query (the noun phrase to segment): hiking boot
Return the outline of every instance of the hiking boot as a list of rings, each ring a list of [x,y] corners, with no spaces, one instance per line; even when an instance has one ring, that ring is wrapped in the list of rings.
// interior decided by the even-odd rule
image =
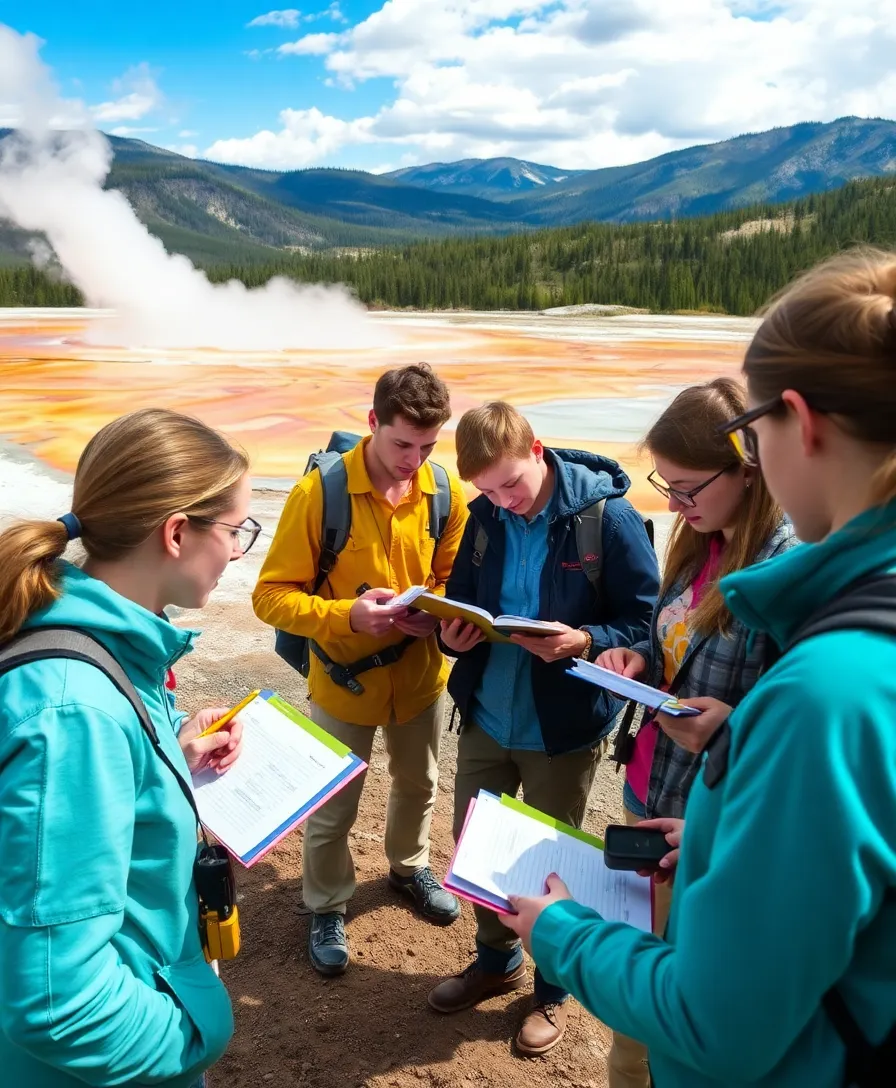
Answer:
[[[309,958],[314,968],[323,975],[328,976],[340,975],[346,970],[349,958],[344,926],[344,916],[339,912],[312,913],[308,944]]]
[[[428,1003],[436,1011],[447,1014],[458,1012],[472,1007],[490,997],[511,992],[526,986],[526,963],[522,963],[509,974],[490,974],[483,971],[475,960],[462,973],[445,979],[432,989],[428,996]]]
[[[521,1025],[515,1040],[516,1048],[521,1055],[527,1057],[535,1057],[547,1054],[561,1041],[566,1031],[568,1014],[567,1001],[561,1003],[536,1003]]]
[[[461,909],[458,900],[454,895],[443,889],[428,866],[415,871],[411,876],[403,877],[390,870],[388,880],[390,887],[411,899],[418,913],[425,919],[435,924],[444,925],[452,924],[460,915]]]

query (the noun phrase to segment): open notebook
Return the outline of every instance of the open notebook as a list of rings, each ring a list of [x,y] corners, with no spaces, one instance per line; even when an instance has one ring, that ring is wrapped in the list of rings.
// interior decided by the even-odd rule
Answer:
[[[488,641],[507,642],[511,634],[524,634],[543,637],[555,634],[563,630],[563,626],[547,621],[511,615],[494,616],[485,609],[431,593],[423,586],[414,586],[386,602],[391,606],[406,606],[426,612],[441,619],[450,620],[459,618],[480,628],[485,634]]]
[[[652,927],[651,880],[631,872],[608,869],[604,863],[602,840],[556,820],[505,794],[501,798],[482,789],[471,805],[443,886],[465,899],[497,911],[510,911],[508,895],[543,896],[547,877],[554,872],[561,877],[577,901],[598,911],[606,920],[624,922],[648,932]]]
[[[203,825],[246,867],[253,865],[299,824],[368,766],[346,747],[273,692],[262,691],[235,715],[243,725],[243,747],[239,758],[223,776],[208,770],[193,778],[194,796]]]

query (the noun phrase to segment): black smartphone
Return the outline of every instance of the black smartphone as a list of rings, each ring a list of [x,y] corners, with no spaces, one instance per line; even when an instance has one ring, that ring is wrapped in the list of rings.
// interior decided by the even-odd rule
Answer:
[[[604,838],[604,854],[606,866],[614,870],[651,871],[658,869],[660,860],[673,849],[666,840],[665,833],[659,830],[629,825],[612,824],[607,826]]]

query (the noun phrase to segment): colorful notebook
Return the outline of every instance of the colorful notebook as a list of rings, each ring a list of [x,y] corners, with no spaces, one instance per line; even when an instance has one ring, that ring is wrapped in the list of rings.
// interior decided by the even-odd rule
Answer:
[[[345,746],[272,691],[262,691],[236,715],[243,725],[243,747],[238,760],[223,776],[207,770],[193,779],[194,796],[204,826],[247,868],[253,865],[304,820],[368,766]]]
[[[567,668],[567,673],[606,689],[624,698],[675,717],[697,716],[701,713],[699,709],[685,705],[673,696],[662,690],[621,675],[591,662],[580,659],[576,659],[571,667]]]
[[[652,905],[651,880],[631,872],[608,869],[604,862],[602,840],[563,823],[507,795],[500,797],[483,790],[469,804],[466,820],[443,886],[460,896],[494,911],[510,912],[509,895],[538,896],[545,894],[545,880],[553,872],[562,878],[577,901],[599,912],[608,921],[621,921],[649,932],[652,927]]]

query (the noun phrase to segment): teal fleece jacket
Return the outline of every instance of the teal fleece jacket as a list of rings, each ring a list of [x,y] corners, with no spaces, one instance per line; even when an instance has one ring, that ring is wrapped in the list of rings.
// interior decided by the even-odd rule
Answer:
[[[883,898],[896,883],[896,640],[878,633],[833,632],[800,644],[765,675],[732,714],[729,772],[710,790],[701,772],[690,797],[667,941],[612,922],[573,902],[559,902],[542,913],[533,931],[533,956],[547,979],[566,988],[609,1026],[646,1043],[657,1088],[841,1088],[844,1048],[821,1006],[822,995],[836,983],[871,1043],[880,1043],[896,1022],[896,904]],[[896,504],[866,512],[818,545],[806,545],[725,579],[722,586],[730,610],[747,625],[783,643],[814,610],[863,575],[896,568]]]
[[[192,870],[196,849],[196,820],[172,773],[155,754],[129,703],[98,670],[80,661],[50,660],[30,663],[0,678],[0,814],[0,1082],[18,1088],[72,1088],[76,1085],[157,1085],[186,1088],[223,1053],[233,1029],[229,997],[201,952]],[[185,778],[189,772],[175,734],[182,718],[173,712],[164,684],[166,669],[190,649],[195,634],[178,629],[68,564],[63,564],[61,597],[27,626],[74,625],[94,635],[117,657],[147,705],[166,753]]]

